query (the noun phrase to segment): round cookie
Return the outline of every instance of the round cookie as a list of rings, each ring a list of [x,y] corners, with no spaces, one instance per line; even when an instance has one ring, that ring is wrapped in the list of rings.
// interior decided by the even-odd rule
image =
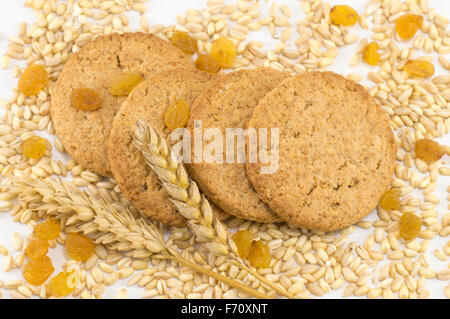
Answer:
[[[248,127],[259,128],[279,128],[279,168],[276,173],[263,175],[260,171],[261,163],[246,164],[248,176],[260,196],[273,210],[287,221],[297,226],[320,231],[331,231],[344,228],[358,221],[370,213],[376,206],[392,179],[395,165],[396,147],[393,134],[386,116],[363,87],[332,72],[310,72],[287,79],[263,98],[255,109],[248,123]]]
[[[87,169],[105,176],[111,176],[110,166],[107,154],[107,143],[113,119],[115,114],[127,96],[112,96],[109,92],[109,86],[110,80],[127,71],[136,71],[147,77],[158,72],[179,67],[193,68],[192,62],[183,52],[161,39],[150,34],[138,33],[126,33],[121,35],[115,33],[109,35],[97,37],[70,57],[65,64],[52,92],[52,96],[50,113],[54,124],[56,134],[69,154],[82,166]],[[98,92],[103,100],[103,105],[100,109],[93,111],[85,111],[75,108],[71,101],[71,93],[74,88],[90,88]]]
[[[208,87],[195,101],[192,107],[188,128],[193,132],[195,120],[201,120],[203,129],[212,128],[218,128],[225,137],[226,128],[244,128],[245,123],[252,113],[259,100],[283,80],[292,75],[268,68],[258,68],[249,70],[239,70],[219,77],[210,83]],[[254,221],[267,223],[283,221],[271,211],[265,203],[260,200],[247,178],[244,163],[226,163],[225,156],[225,144],[224,146],[224,158],[223,163],[208,163],[204,161],[200,163],[192,163],[187,165],[192,178],[198,183],[200,188],[221,208],[226,212],[237,217]]]
[[[185,100],[190,106],[194,99],[204,88],[215,75],[193,69],[174,69],[156,74],[137,86],[122,105],[114,119],[109,140],[108,151],[113,175],[116,180],[121,191],[141,213],[165,224],[175,226],[183,226],[186,222],[183,216],[178,213],[169,199],[169,195],[162,187],[155,173],[147,166],[143,157],[138,149],[134,146],[132,136],[137,119],[141,119],[146,121],[166,138],[171,132],[165,127],[164,118],[167,107],[173,104],[178,100]],[[227,216],[223,212],[211,205],[216,216],[223,219]],[[171,140],[167,139],[168,144],[173,144]]]

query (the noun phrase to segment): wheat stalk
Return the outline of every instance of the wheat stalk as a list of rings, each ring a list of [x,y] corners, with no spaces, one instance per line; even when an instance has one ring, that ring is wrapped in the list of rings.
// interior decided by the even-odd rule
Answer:
[[[64,224],[93,237],[95,242],[120,251],[132,251],[132,256],[138,258],[147,257],[157,253],[180,264],[188,267],[197,272],[214,278],[257,298],[266,299],[268,296],[237,281],[196,264],[182,257],[173,246],[171,240],[165,241],[162,226],[159,228],[147,219],[140,217],[135,217],[127,208],[119,212],[111,205],[102,200],[96,200],[85,191],[81,191],[71,183],[49,177],[33,179],[29,177],[18,177],[3,182],[2,187],[7,189],[10,194],[15,195],[22,204],[34,211],[44,212],[49,216],[64,220]]]
[[[136,126],[134,137],[134,144],[142,153],[147,164],[152,168],[171,197],[171,201],[177,209],[188,220],[188,225],[198,240],[202,243],[213,253],[219,256],[227,256],[233,264],[244,270],[256,278],[262,283],[289,298],[295,298],[292,294],[288,292],[280,286],[268,280],[262,276],[253,268],[248,265],[239,255],[236,246],[229,235],[226,228],[213,214],[209,202],[200,192],[195,181],[191,180],[182,163],[177,158],[168,145],[165,139],[148,124],[142,120],[138,120]]]

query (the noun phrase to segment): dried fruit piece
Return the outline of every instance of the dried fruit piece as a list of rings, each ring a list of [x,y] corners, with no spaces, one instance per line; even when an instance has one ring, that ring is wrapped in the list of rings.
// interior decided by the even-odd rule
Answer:
[[[73,272],[61,272],[57,275],[51,279],[47,285],[47,292],[50,296],[59,297],[63,297],[67,296],[72,293],[76,286],[79,280],[79,278],[76,272],[72,271]]]
[[[241,230],[232,235],[232,239],[234,242],[238,250],[238,253],[241,258],[246,258],[249,254],[253,236],[252,235],[248,230]]]
[[[212,42],[212,45],[210,55],[217,61],[221,67],[225,68],[229,68],[233,66],[236,56],[236,48],[233,42],[229,39],[225,37],[221,37]]]
[[[22,147],[23,155],[27,156],[29,158],[33,159],[37,159],[41,157],[45,154],[46,148],[46,141],[42,138],[38,136],[32,136],[24,141],[22,145]]]
[[[41,257],[45,256],[48,251],[49,245],[48,241],[37,238],[33,238],[27,246],[25,250],[25,254],[31,259],[37,259]]]
[[[444,149],[439,143],[434,141],[430,139],[421,139],[416,142],[415,147],[415,151],[416,157],[421,159],[427,163],[428,164],[430,164],[438,160],[445,154],[445,150]]]
[[[380,55],[378,51],[379,47],[378,43],[376,42],[372,42],[366,46],[363,50],[363,60],[368,64],[374,66],[378,64],[380,60]]]
[[[422,25],[423,21],[423,17],[419,15],[411,14],[405,14],[403,15],[397,19],[395,27],[396,31],[400,38],[405,39],[411,39]]]
[[[256,241],[253,241],[250,247],[249,253],[247,259],[249,260],[250,264],[256,268],[268,268],[270,265],[271,255],[269,251],[269,248],[260,240]]]
[[[199,54],[197,58],[195,64],[196,68],[200,70],[212,73],[217,73],[220,71],[221,67],[217,60],[210,55],[204,54]]]
[[[421,221],[419,217],[413,213],[407,212],[402,215],[400,219],[400,235],[403,239],[408,241],[412,240],[416,238],[420,232],[421,226]]]
[[[406,63],[404,68],[408,75],[416,77],[425,78],[432,76],[434,73],[434,65],[431,63],[427,61],[423,60],[411,60],[407,62]]]
[[[381,201],[380,199],[379,206],[382,208],[386,210],[399,210],[400,206],[400,189],[396,188],[389,188],[382,196]]]
[[[138,84],[144,80],[143,76],[139,72],[130,71],[129,72],[125,72],[117,76],[111,80],[110,85],[110,93],[115,96],[128,96],[131,92]]]
[[[337,5],[333,6],[330,12],[330,22],[336,25],[351,26],[356,24],[358,20],[358,13],[354,9],[347,5]]]
[[[88,260],[92,255],[94,251],[95,246],[91,239],[85,235],[76,233],[70,233],[67,237],[65,243],[66,249],[68,254],[72,259],[83,262]]]
[[[43,65],[37,64],[30,64],[24,71],[21,76],[19,80],[18,86],[18,90],[27,96],[37,95],[40,91],[46,87],[49,81],[48,73]]]
[[[48,256],[43,256],[37,259],[30,260],[30,262],[25,265],[23,269],[23,276],[27,282],[33,285],[38,286],[44,283],[50,276],[54,270],[51,260]]]
[[[185,100],[177,100],[176,102],[168,107],[165,113],[164,122],[167,128],[173,130],[179,128],[185,127],[189,119],[190,115],[190,108],[188,104]]]
[[[53,219],[48,219],[43,222],[39,224],[34,227],[34,231],[33,233],[35,237],[45,240],[52,240],[57,238],[60,233],[60,226],[59,222]]]
[[[170,40],[172,45],[180,49],[184,52],[188,54],[192,54],[196,52],[198,48],[196,40],[190,37],[190,36],[187,32],[179,31],[175,31],[172,35]]]
[[[73,106],[81,110],[85,110],[90,111],[98,109],[102,106],[103,102],[99,94],[95,91],[91,89],[87,88],[79,88],[73,90],[71,97]]]

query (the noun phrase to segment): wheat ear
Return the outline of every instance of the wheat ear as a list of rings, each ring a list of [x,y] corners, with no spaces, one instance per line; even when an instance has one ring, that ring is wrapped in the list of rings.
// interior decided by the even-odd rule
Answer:
[[[136,126],[134,137],[134,143],[138,149],[142,152],[146,162],[156,174],[171,197],[171,201],[179,212],[187,219],[188,225],[198,240],[202,243],[213,253],[219,256],[224,255],[228,257],[232,263],[250,274],[262,283],[288,298],[294,298],[293,295],[280,286],[268,280],[262,276],[253,268],[248,265],[243,259],[239,257],[236,246],[229,235],[226,228],[213,214],[209,202],[200,192],[195,181],[191,180],[183,165],[177,158],[168,145],[165,139],[144,121],[138,120]]]
[[[171,241],[165,241],[162,227],[159,228],[147,219],[140,217],[135,217],[129,210],[124,209],[119,212],[111,205],[102,200],[96,200],[88,192],[82,192],[70,183],[48,177],[44,179],[40,178],[34,179],[28,177],[16,178],[2,183],[2,188],[6,188],[10,194],[15,195],[22,204],[34,211],[45,212],[47,216],[64,220],[64,224],[93,237],[96,243],[105,245],[119,251],[132,251],[131,256],[138,258],[147,257],[157,253],[180,264],[188,267],[197,272],[214,278],[257,298],[266,299],[268,296],[237,281],[196,264],[182,257],[174,248]]]

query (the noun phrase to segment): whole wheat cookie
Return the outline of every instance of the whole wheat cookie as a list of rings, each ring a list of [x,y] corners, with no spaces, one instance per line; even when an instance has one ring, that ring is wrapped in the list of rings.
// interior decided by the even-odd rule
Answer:
[[[110,134],[108,151],[113,175],[116,180],[121,191],[133,205],[137,209],[144,215],[168,225],[179,226],[185,225],[185,219],[176,210],[170,201],[168,193],[162,187],[155,173],[146,164],[144,158],[138,149],[134,146],[132,136],[138,118],[148,122],[151,127],[167,138],[171,131],[165,127],[164,119],[167,108],[178,100],[185,100],[189,106],[194,99],[215,75],[193,69],[174,69],[156,74],[137,86],[128,97],[115,116]],[[214,212],[221,220],[227,216],[218,208],[211,205]],[[169,144],[173,144],[170,139],[166,139]]]
[[[150,34],[138,33],[126,33],[121,35],[115,34],[97,37],[74,54],[69,59],[65,64],[52,93],[50,113],[54,124],[56,134],[69,154],[82,166],[87,169],[105,176],[111,176],[110,167],[107,154],[107,143],[113,119],[115,114],[127,96],[114,96],[109,93],[109,84],[111,80],[124,72],[131,71],[139,72],[142,76],[147,77],[158,72],[179,67],[193,68],[192,62],[183,52],[161,39]],[[95,90],[103,100],[103,105],[100,109],[93,111],[84,111],[76,108],[72,105],[71,96],[73,89],[88,88]]]
[[[201,121],[203,131],[208,128],[216,128],[220,130],[225,138],[226,129],[244,128],[246,122],[252,113],[260,98],[270,91],[283,80],[292,75],[268,68],[258,68],[249,70],[241,70],[224,75],[211,82],[207,89],[194,101],[188,126],[193,137],[194,121]],[[279,217],[271,211],[267,205],[260,200],[247,178],[244,163],[237,163],[237,157],[234,163],[226,162],[225,157],[222,163],[210,163],[203,161],[187,165],[192,178],[198,183],[200,188],[221,208],[226,212],[237,217],[254,221],[267,223],[282,221]],[[237,140],[235,146],[235,155],[236,153]],[[226,147],[224,144],[224,158]]]
[[[326,231],[341,229],[358,221],[371,212],[376,206],[392,179],[396,160],[396,147],[393,134],[386,116],[363,87],[332,72],[312,72],[302,74],[285,80],[261,100],[247,124],[254,128],[279,128],[279,169],[273,174],[261,174],[260,170],[264,165],[260,163],[246,163],[247,174],[261,198],[278,214],[287,221],[297,226],[315,230]]]

